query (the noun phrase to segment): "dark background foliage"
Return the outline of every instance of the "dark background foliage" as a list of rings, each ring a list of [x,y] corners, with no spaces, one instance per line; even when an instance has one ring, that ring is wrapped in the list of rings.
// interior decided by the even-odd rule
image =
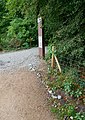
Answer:
[[[37,35],[37,21],[38,15],[41,15],[44,20],[44,32],[45,40],[46,44],[55,44],[57,51],[56,53],[59,58],[61,63],[64,64],[70,65],[85,66],[85,62],[84,58],[85,54],[84,50],[85,50],[84,42],[85,38],[85,12],[85,1],[83,0],[42,0],[16,0],[0,0],[0,48],[3,49],[9,49],[14,47],[14,49],[19,47],[20,49],[23,48],[28,48],[33,45],[33,46],[38,44]]]

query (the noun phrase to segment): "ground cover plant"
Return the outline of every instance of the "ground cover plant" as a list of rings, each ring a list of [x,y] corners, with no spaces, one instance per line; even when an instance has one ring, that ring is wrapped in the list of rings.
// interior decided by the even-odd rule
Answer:
[[[50,101],[52,106],[51,111],[57,115],[58,117],[59,115],[59,119],[61,120],[65,119],[63,120],[84,120],[85,118],[85,70],[84,68],[80,69],[79,69],[75,67],[68,66],[68,67],[62,64],[61,67],[62,65],[62,73],[59,73],[57,66],[53,70],[50,66],[51,62],[50,60],[52,53],[51,49],[53,48],[51,47],[49,47],[49,52],[47,52],[51,54],[47,54],[46,59],[48,63],[48,78],[46,84],[47,87],[48,85],[48,91],[50,94]],[[55,52],[56,54],[56,51]]]

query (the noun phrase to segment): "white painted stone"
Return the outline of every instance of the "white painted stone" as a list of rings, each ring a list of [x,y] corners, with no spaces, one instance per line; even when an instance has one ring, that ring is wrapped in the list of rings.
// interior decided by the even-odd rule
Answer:
[[[71,116],[70,119],[73,120],[73,116]]]
[[[57,99],[57,96],[54,96],[53,93],[51,97],[54,99]]]
[[[62,98],[61,95],[58,95],[57,98],[60,99]]]
[[[52,94],[52,90],[48,90],[49,94]]]

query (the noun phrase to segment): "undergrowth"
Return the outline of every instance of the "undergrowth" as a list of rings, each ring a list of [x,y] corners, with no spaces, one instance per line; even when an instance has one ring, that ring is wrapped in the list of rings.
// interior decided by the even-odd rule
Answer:
[[[61,97],[61,99],[50,98],[50,101],[52,106],[51,111],[56,114],[59,120],[85,120],[85,98],[84,94],[85,90],[85,69],[80,67],[80,68],[69,66],[67,66],[61,65],[62,69],[62,73],[60,74],[58,70],[57,65],[53,70],[50,66],[51,62],[50,59],[52,54],[51,47],[52,46],[47,47],[49,48],[49,54],[47,54],[46,59],[46,60],[48,63],[48,77],[47,84],[49,87],[49,89],[53,91],[53,92],[56,96],[60,95]]]

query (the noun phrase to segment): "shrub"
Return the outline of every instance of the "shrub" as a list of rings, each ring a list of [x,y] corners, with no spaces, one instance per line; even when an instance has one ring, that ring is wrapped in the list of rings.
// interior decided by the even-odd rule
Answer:
[[[17,18],[15,19],[10,22],[10,27],[9,25],[7,33],[8,39],[10,39],[10,46],[11,44],[14,45],[15,48],[17,45],[17,43],[19,43],[19,47],[23,48],[21,47],[28,48],[29,47],[31,42],[33,43],[33,41],[36,46],[37,42],[37,33],[36,35],[37,32],[36,25],[31,21],[27,18],[23,19],[21,18]],[[15,45],[13,44],[15,43]],[[13,42],[14,40],[14,43]]]

